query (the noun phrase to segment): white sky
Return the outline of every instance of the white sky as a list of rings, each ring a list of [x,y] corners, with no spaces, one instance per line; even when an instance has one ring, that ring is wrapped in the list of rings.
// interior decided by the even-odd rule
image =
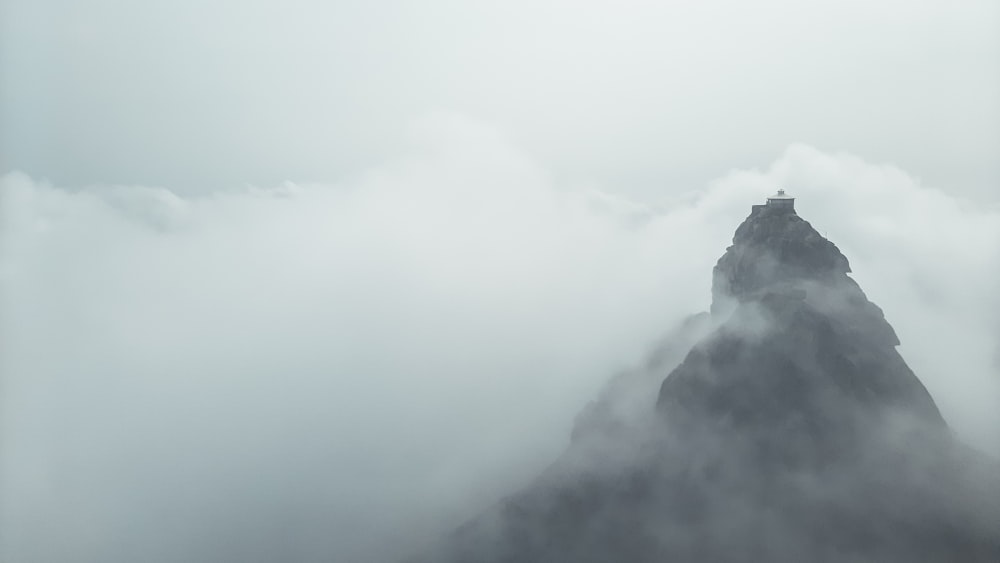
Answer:
[[[892,162],[936,187],[981,200],[996,200],[1000,175],[1000,5],[994,1],[887,1],[637,2],[578,0],[321,2],[291,1],[179,0],[169,2],[2,0],[0,138],[3,166],[72,186],[99,182],[156,185],[186,192],[295,180],[333,181],[400,153],[406,123],[431,111],[455,111],[499,127],[554,174],[646,198],[694,188],[734,167],[762,166],[795,141],[826,150],[846,150],[874,162]]]

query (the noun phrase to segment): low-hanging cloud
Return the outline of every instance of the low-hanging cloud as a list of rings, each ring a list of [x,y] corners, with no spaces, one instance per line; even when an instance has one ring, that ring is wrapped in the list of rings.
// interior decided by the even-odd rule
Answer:
[[[903,342],[901,350],[961,438],[995,454],[1000,438],[1000,377],[997,363],[1000,301],[993,287],[1000,271],[1000,209],[972,205],[921,183],[895,167],[795,144],[765,170],[735,171],[685,198],[637,203],[615,195],[619,190],[571,185],[549,174],[487,125],[453,115],[434,115],[417,124],[409,155],[333,185],[288,184],[184,198],[162,188],[103,186],[71,191],[16,173],[2,178],[3,358],[0,559],[12,561],[375,561],[393,558],[468,516],[536,474],[566,446],[574,416],[615,371],[639,362],[657,339],[685,316],[708,308],[712,267],[750,207],[781,185],[798,196],[799,213],[842,248],[867,295],[884,309]]]

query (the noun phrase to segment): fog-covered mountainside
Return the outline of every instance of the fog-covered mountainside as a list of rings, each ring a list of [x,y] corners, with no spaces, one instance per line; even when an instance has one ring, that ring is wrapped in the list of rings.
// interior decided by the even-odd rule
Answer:
[[[790,200],[778,199],[754,207],[714,269],[712,312],[694,316],[665,339],[644,367],[614,377],[600,397],[580,412],[569,449],[537,480],[464,525],[414,560],[429,563],[512,563],[800,561],[1000,561],[1000,464],[956,441],[925,387],[895,349],[899,342],[893,329],[851,276],[847,258],[794,211]]]

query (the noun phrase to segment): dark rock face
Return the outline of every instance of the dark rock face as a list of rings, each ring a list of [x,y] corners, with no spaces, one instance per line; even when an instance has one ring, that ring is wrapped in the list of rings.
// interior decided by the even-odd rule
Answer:
[[[759,432],[766,441],[801,440],[808,442],[794,454],[823,448],[834,457],[847,453],[838,448],[856,446],[885,416],[905,417],[928,432],[946,433],[946,426],[930,395],[897,352],[898,338],[881,311],[849,276],[849,263],[835,246],[794,213],[759,206],[736,231],[734,242],[714,267],[713,306],[722,326],[695,347],[684,361],[662,384],[658,407],[674,425],[720,423],[737,433]]]
[[[714,270],[713,291],[713,304],[730,297],[745,301],[752,298],[758,293],[784,283],[798,283],[809,280],[819,282],[842,281],[851,270],[848,262],[833,243],[820,236],[809,224],[792,211],[764,206],[754,206],[752,213],[736,230],[733,244],[721,258]]]
[[[881,312],[847,274],[851,269],[840,251],[791,210],[756,205],[714,270],[712,315],[692,317],[644,368],[616,377],[603,396],[580,415],[570,449],[532,485],[466,525],[432,551],[425,561],[473,563],[811,561],[1000,561],[1000,464],[954,441],[931,396],[895,350],[899,340]],[[656,392],[652,383],[662,380],[658,396],[643,407],[634,397]],[[623,416],[620,408],[638,406],[646,416]]]

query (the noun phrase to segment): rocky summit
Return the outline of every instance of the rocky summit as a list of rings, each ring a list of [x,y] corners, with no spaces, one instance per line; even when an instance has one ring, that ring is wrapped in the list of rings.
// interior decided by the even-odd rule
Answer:
[[[849,260],[794,211],[794,201],[781,191],[765,205],[755,205],[714,269],[711,312],[691,317],[663,342],[644,367],[614,377],[603,394],[578,416],[569,449],[535,481],[458,529],[415,561],[442,563],[577,563],[877,561],[1000,561],[1000,464],[955,439],[928,392],[897,351],[898,338],[881,311],[850,276]]]

